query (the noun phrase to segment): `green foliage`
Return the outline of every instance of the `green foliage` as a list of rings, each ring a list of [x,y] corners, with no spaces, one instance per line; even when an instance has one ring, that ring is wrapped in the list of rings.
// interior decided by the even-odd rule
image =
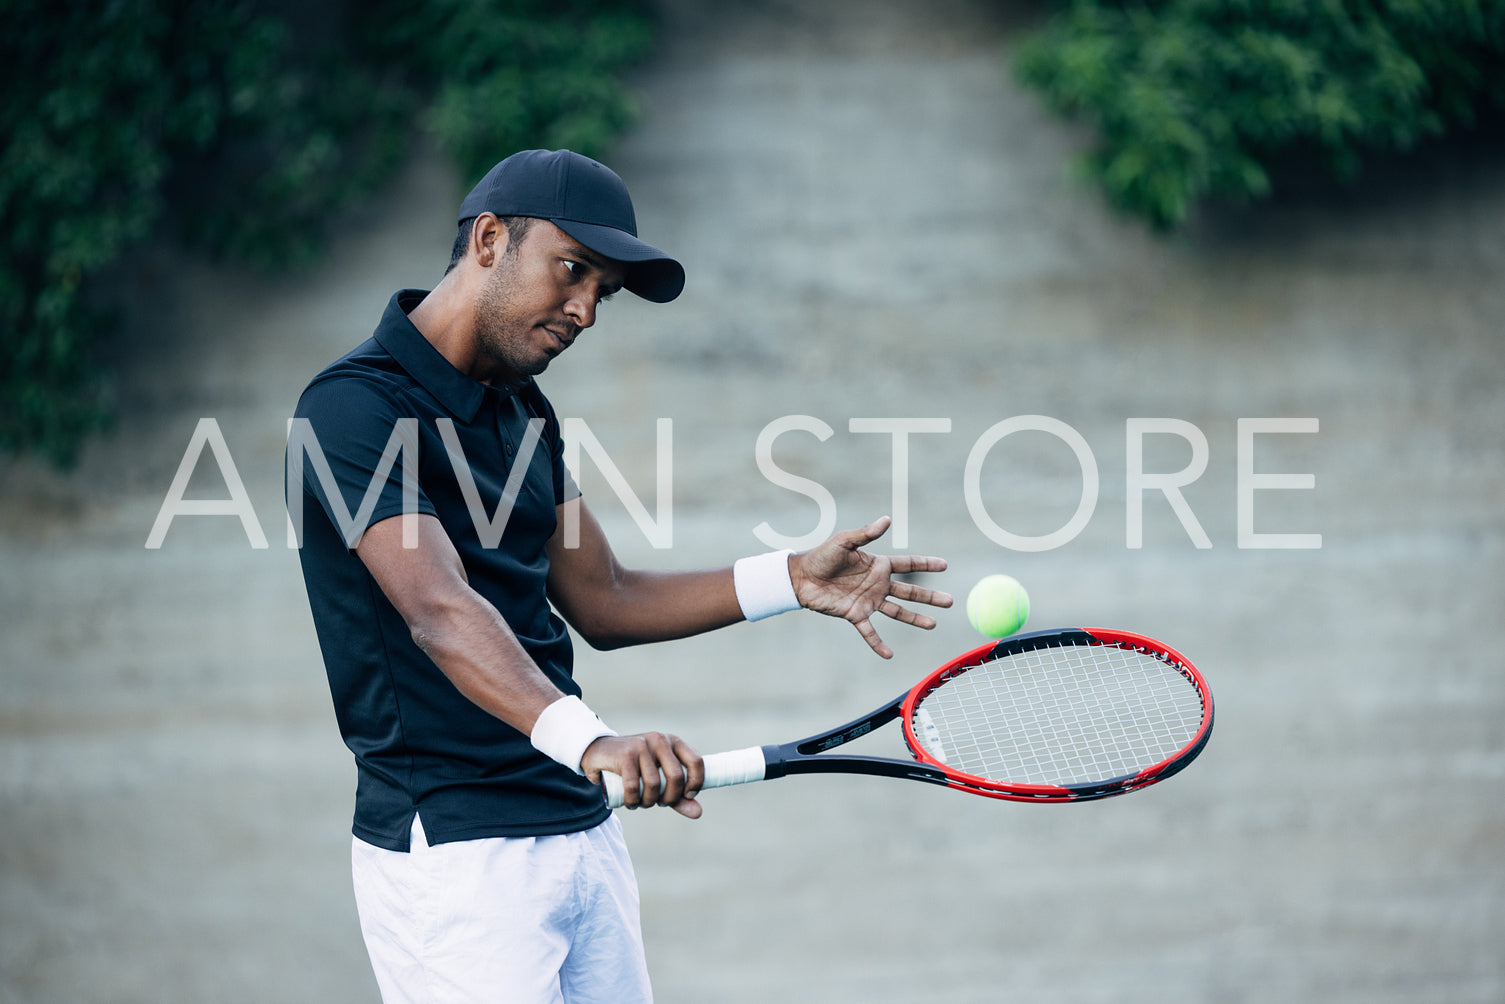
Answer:
[[[109,415],[93,347],[111,325],[90,299],[91,282],[168,223],[192,246],[264,267],[305,264],[316,257],[330,216],[363,200],[396,166],[417,122],[456,155],[467,176],[477,176],[508,152],[530,146],[567,146],[598,157],[634,114],[616,75],[648,49],[652,24],[634,1],[380,0],[346,7],[351,24],[327,37],[295,31],[274,12],[244,0],[0,0],[7,31],[0,38],[0,137],[0,450],[34,450],[63,463]]]
[[[1270,194],[1273,166],[1295,158],[1314,157],[1338,177],[1353,177],[1366,154],[1406,150],[1457,127],[1468,127],[1485,111],[1505,109],[1505,0],[1077,0],[1020,49],[1015,68],[1021,80],[1042,92],[1053,108],[1094,125],[1099,141],[1081,164],[1114,204],[1167,229],[1180,223],[1203,197],[1250,198]]]
[[[623,0],[432,0],[419,4],[386,0],[364,21],[364,43],[373,60],[399,68],[410,88],[430,97],[423,122],[454,154],[466,178],[478,178],[506,152],[530,147],[567,148],[598,158],[635,116],[636,108],[617,78],[621,70],[646,54],[652,41],[651,22],[640,6]]]

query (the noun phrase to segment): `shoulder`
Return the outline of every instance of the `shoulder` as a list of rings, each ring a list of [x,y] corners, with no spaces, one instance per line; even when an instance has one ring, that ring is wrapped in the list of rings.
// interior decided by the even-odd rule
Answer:
[[[372,338],[318,373],[302,391],[294,413],[296,418],[305,418],[317,423],[328,421],[344,424],[370,415],[387,416],[407,409],[407,399],[413,381]]]

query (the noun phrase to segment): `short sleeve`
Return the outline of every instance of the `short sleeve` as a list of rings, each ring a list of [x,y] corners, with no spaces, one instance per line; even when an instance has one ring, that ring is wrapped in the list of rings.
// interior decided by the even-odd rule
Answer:
[[[550,445],[555,506],[560,505],[583,495],[563,459],[564,445],[561,424],[553,407],[536,383],[529,381],[524,390],[526,405],[530,413],[545,420],[545,431]]]
[[[362,376],[344,375],[319,379],[303,392],[290,427],[286,458],[286,498],[296,534],[302,540],[302,518],[316,518],[304,504],[309,499],[352,550],[369,527],[399,513],[435,513],[435,509],[421,489],[418,464],[419,421],[390,389]]]
[[[567,467],[561,461],[558,468],[562,475],[562,480],[556,492],[556,504],[562,504],[579,497],[583,494],[576,483]]]

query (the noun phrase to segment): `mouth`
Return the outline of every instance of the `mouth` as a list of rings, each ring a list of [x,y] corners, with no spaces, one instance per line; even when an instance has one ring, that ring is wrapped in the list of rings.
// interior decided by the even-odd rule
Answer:
[[[570,346],[574,342],[575,332],[545,326],[541,329],[548,335],[551,343],[546,347],[554,354],[558,354]]]

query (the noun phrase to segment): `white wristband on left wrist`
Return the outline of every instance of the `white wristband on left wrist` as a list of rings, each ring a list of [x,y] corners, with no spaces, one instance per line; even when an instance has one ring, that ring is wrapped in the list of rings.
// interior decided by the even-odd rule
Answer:
[[[578,774],[582,774],[581,760],[585,751],[594,740],[603,736],[615,736],[619,734],[607,726],[576,696],[566,696],[550,704],[538,717],[530,735],[530,740],[534,748]]]
[[[787,549],[740,559],[733,565],[734,587],[739,605],[746,619],[752,621],[799,609],[800,605],[794,590],[788,564],[789,557],[793,552]]]

